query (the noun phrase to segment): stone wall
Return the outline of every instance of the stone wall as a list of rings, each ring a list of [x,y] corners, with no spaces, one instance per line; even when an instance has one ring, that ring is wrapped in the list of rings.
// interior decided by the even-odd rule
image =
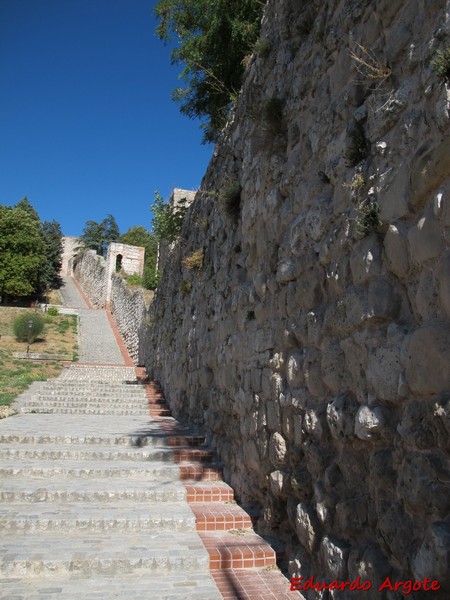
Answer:
[[[202,190],[189,210],[179,242],[173,250],[152,306],[153,329],[145,350],[147,370],[160,381],[175,415],[202,428],[225,464],[225,474],[243,501],[260,505],[259,529],[286,540],[292,574],[343,580],[372,580],[370,592],[334,591],[332,598],[381,598],[377,585],[388,575],[397,580],[428,577],[438,578],[442,589],[435,597],[447,598],[450,584],[450,366],[450,252],[449,91],[431,66],[435,51],[450,46],[449,1],[348,0],[339,2],[310,2],[302,11],[295,0],[269,0],[264,19],[260,54],[251,58],[237,108],[202,182]]]
[[[124,341],[131,358],[135,364],[139,364],[139,342],[140,338],[143,334],[143,330],[146,326],[145,322],[146,310],[144,299],[139,289],[131,290],[120,276],[113,274],[112,279],[110,305],[111,313]]]
[[[93,249],[85,252],[75,261],[74,276],[80,285],[88,299],[92,304],[94,308],[104,308],[106,297],[106,264],[104,258],[97,255]]]

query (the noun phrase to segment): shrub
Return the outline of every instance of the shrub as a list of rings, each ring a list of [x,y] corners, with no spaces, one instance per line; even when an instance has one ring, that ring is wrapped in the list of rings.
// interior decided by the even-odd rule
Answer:
[[[204,253],[203,249],[199,249],[191,254],[190,256],[184,258],[182,262],[183,267],[189,270],[201,270],[203,266],[204,257]]]
[[[13,323],[13,329],[16,339],[23,342],[28,341],[29,338],[30,343],[34,342],[38,336],[43,331],[44,325],[44,318],[40,315],[33,312],[26,312],[15,319]]]
[[[59,314],[59,313],[58,309],[54,307],[50,307],[49,309],[48,307],[47,314],[50,316],[55,316]]]
[[[142,284],[142,279],[139,275],[135,274],[130,274],[132,275],[127,276],[126,281],[127,285],[134,286],[141,286]]]
[[[383,224],[379,217],[380,211],[379,205],[375,201],[368,204],[360,204],[357,209],[358,213],[359,213],[355,220],[356,224],[356,232],[359,237],[365,237],[373,233],[377,233]]]
[[[443,82],[450,81],[450,47],[447,47],[444,51],[437,50],[431,62],[431,66],[439,77]]]

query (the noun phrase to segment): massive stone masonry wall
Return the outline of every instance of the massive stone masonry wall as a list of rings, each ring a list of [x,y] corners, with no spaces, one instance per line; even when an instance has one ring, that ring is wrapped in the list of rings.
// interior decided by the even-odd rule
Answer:
[[[291,574],[328,578],[372,580],[370,592],[333,591],[332,598],[381,598],[377,585],[387,574],[396,579],[438,577],[442,589],[435,597],[447,597],[450,584],[450,368],[450,252],[449,91],[430,65],[435,52],[450,45],[449,1],[348,0],[310,3],[304,9],[294,0],[269,0],[263,23],[264,51],[251,59],[236,113],[216,151],[167,265],[152,308],[153,329],[144,354],[149,373],[160,380],[175,415],[203,429],[225,464],[225,474],[243,500],[261,506],[258,528],[287,540]],[[236,183],[242,188],[239,220],[232,217]]]

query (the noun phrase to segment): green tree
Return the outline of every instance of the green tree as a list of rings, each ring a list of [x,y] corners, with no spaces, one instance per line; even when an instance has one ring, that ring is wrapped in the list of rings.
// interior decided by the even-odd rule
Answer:
[[[62,234],[60,225],[54,220],[49,222],[45,221],[41,223],[41,232],[45,245],[45,252],[46,262],[39,274],[39,291],[42,292],[50,288],[58,288],[61,284],[61,280],[60,273],[62,261]]]
[[[181,112],[191,118],[199,118],[203,120],[201,127],[204,131],[203,142],[215,142],[226,121],[229,110],[241,86],[244,69],[243,59],[251,52],[259,36],[262,13],[265,3],[261,0],[160,0],[155,7],[155,12],[159,22],[156,32],[160,38],[166,42],[174,42],[178,44],[171,54],[172,63],[185,65],[181,75],[188,86],[174,90],[173,98],[181,104]]]
[[[0,296],[22,297],[31,295],[39,290],[39,276],[46,262],[46,246],[42,234],[40,222],[35,220],[28,210],[18,207],[12,207],[0,206]]]
[[[38,213],[34,207],[31,204],[26,196],[18,202],[15,207],[23,210],[28,213],[30,217],[32,217],[35,221],[40,222],[40,218]]]
[[[110,214],[99,223],[91,220],[87,221],[80,238],[83,248],[94,249],[100,256],[105,256],[109,243],[118,241],[120,236],[120,232],[117,224],[113,216]]]
[[[134,226],[120,236],[119,241],[125,244],[142,247],[145,247],[145,255],[143,281],[146,288],[151,289],[155,289],[157,282],[157,277],[156,268],[158,241],[155,235],[142,226]]]
[[[174,241],[180,234],[187,207],[184,205],[186,200],[174,209],[170,202],[165,203],[163,198],[156,191],[154,203],[151,207],[153,213],[152,226],[152,231],[158,241],[165,240],[170,243]]]

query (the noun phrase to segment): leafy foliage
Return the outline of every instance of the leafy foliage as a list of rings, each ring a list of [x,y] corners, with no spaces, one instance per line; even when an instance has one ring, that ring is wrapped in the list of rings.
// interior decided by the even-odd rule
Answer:
[[[46,247],[39,222],[28,211],[18,207],[10,207],[0,206],[0,296],[10,296],[15,297],[28,296],[39,290],[40,284],[39,278],[46,265]]]
[[[16,339],[24,342],[29,340],[31,343],[35,341],[39,334],[43,331],[44,325],[44,320],[42,316],[34,312],[25,312],[15,319],[13,325],[13,329]]]
[[[437,50],[431,62],[431,66],[439,77],[443,82],[450,81],[450,47],[446,47],[443,51]]]
[[[154,203],[151,208],[153,213],[152,226],[152,231],[158,241],[165,240],[171,243],[180,235],[184,218],[187,208],[185,205],[186,199],[180,201],[178,206],[174,207],[169,203],[165,203],[163,198],[156,191]]]
[[[143,280],[142,282],[145,288],[150,289],[155,289],[157,285],[157,275],[156,270],[158,241],[155,235],[142,226],[134,226],[120,236],[119,241],[122,243],[145,248],[145,255]]]
[[[120,236],[120,232],[114,217],[110,214],[99,223],[92,220],[87,221],[80,239],[84,248],[93,249],[101,256],[105,256],[109,243],[118,241]]]
[[[172,97],[181,104],[181,112],[191,118],[203,118],[204,142],[215,142],[226,121],[229,110],[240,88],[244,71],[243,59],[250,53],[258,39],[262,14],[265,3],[261,0],[161,0],[154,6],[159,23],[156,31],[160,38],[167,42],[174,40],[179,44],[172,52],[172,64],[185,64],[181,76],[187,83],[186,87],[176,89]]]
[[[44,221],[41,225],[41,231],[45,246],[45,255],[46,261],[39,273],[39,291],[44,291],[50,288],[58,288],[61,284],[61,279],[59,274],[62,262],[62,233],[59,223],[53,220],[52,222]]]

